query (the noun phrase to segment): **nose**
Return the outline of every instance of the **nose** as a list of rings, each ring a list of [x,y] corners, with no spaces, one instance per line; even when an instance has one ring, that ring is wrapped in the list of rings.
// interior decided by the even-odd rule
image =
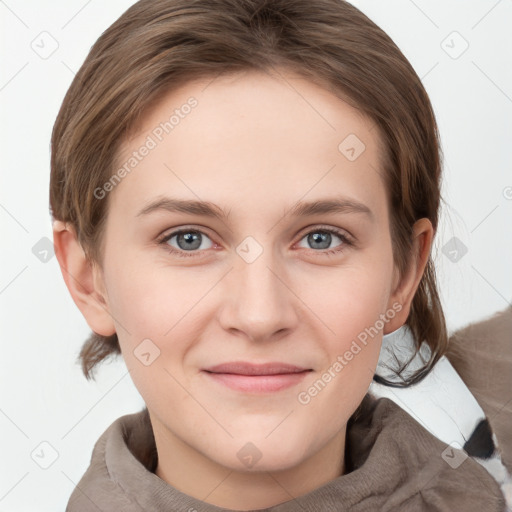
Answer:
[[[222,294],[223,299],[219,320],[221,325],[226,331],[230,331],[253,341],[263,341],[283,336],[287,332],[293,331],[298,323],[300,301],[294,293],[289,281],[285,266],[277,257],[273,257],[271,250],[266,250],[254,261],[249,263],[237,255],[234,262],[234,267],[222,281],[223,285]]]

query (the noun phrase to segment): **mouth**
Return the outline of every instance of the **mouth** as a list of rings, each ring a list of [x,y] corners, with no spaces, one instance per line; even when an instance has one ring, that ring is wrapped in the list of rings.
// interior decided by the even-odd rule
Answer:
[[[261,393],[276,392],[298,384],[312,369],[279,362],[273,363],[255,364],[244,362],[231,362],[210,367],[202,370],[211,380],[235,390],[250,393]]]

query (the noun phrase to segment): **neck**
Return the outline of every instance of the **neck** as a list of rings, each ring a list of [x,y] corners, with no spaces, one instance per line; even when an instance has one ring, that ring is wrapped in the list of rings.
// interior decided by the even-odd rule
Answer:
[[[308,493],[335,479],[344,473],[344,459],[346,428],[345,427],[323,447],[313,455],[296,466],[278,471],[239,471],[217,463],[184,442],[163,426],[152,422],[158,455],[158,464],[154,474],[181,492],[207,503],[220,507],[243,511],[271,507]]]

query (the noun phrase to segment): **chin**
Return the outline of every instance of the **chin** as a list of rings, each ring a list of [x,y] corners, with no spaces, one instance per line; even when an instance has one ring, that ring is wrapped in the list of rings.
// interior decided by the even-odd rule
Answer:
[[[213,453],[208,456],[218,463],[234,471],[258,472],[267,471],[275,472],[290,469],[300,464],[307,456],[304,444],[304,439],[290,442],[290,438],[286,439],[276,436],[275,440],[261,439],[261,430],[259,436],[250,437],[250,435],[244,436],[244,440],[231,440],[228,446],[223,449],[221,453]]]

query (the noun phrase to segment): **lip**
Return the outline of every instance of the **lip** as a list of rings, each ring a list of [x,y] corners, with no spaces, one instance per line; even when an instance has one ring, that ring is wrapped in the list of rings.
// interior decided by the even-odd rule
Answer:
[[[232,389],[245,392],[259,393],[276,392],[298,384],[311,370],[286,363],[278,362],[259,364],[238,361],[216,365],[203,370],[203,372],[211,379]]]
[[[204,369],[204,371],[215,373],[225,373],[241,375],[247,375],[258,376],[295,373],[306,371],[309,369],[282,362],[272,362],[257,364],[241,361],[235,361],[233,362],[223,363]]]

